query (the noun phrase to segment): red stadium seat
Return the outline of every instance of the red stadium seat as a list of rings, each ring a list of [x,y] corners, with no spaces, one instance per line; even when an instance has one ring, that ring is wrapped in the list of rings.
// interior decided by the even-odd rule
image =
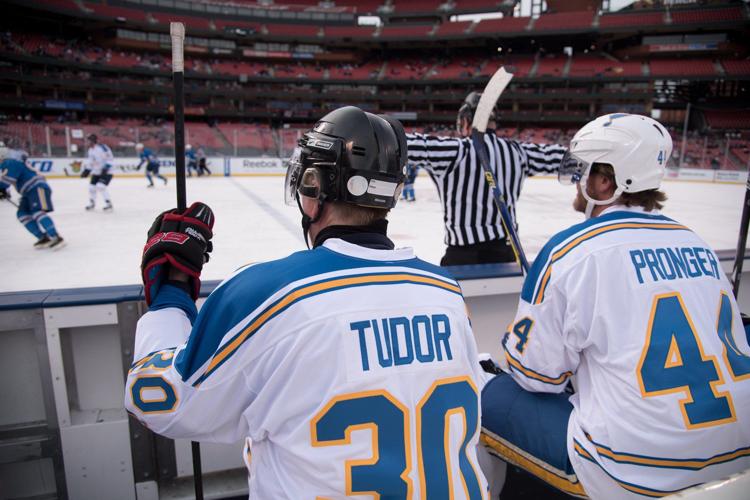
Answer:
[[[635,76],[642,76],[642,64],[638,61],[634,61],[620,62],[611,60],[599,55],[585,54],[573,56],[568,75],[570,77],[612,77]]]
[[[542,14],[536,21],[533,28],[536,31],[551,31],[578,30],[591,28],[594,16],[594,11],[580,11],[578,12],[552,13]]]
[[[326,26],[324,29],[325,37],[328,38],[336,38],[334,39],[345,38],[358,39],[371,38],[375,31],[375,27],[365,26]]]
[[[680,9],[672,9],[671,14],[673,24],[698,24],[705,25],[715,23],[741,21],[745,19],[742,7],[736,6],[737,7],[719,8],[709,8],[703,7],[699,9],[684,10]]]
[[[387,26],[383,27],[379,37],[382,39],[403,39],[424,38],[432,31],[433,25],[423,25],[409,25]]]
[[[289,24],[266,24],[265,26],[269,35],[273,36],[282,37],[289,39],[302,38],[317,38],[320,31],[320,27],[315,25]]]
[[[616,28],[630,28],[638,26],[658,26],[664,24],[665,11],[657,11],[639,12],[615,14],[605,14],[599,17],[599,29]]]
[[[464,35],[466,31],[473,23],[472,21],[462,21],[460,22],[446,22],[440,25],[437,30],[435,34],[435,38],[440,38],[453,36],[458,35]]]
[[[746,60],[722,60],[721,63],[725,70],[727,74],[732,75],[742,76],[746,76],[750,75],[750,60],[744,59]]]
[[[531,18],[529,17],[505,17],[507,18],[483,20],[474,28],[473,33],[478,34],[495,34],[516,33],[523,32],[528,25]]]
[[[566,63],[567,57],[562,55],[549,55],[539,59],[539,63],[537,67],[536,76],[541,77],[547,76],[560,77],[562,76],[565,63]]]
[[[716,76],[717,73],[712,60],[708,59],[695,59],[665,60],[655,59],[649,62],[651,74],[655,76]]]

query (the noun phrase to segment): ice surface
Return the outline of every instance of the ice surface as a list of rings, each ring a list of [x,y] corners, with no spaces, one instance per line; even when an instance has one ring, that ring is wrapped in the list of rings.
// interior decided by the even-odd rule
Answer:
[[[54,206],[53,219],[68,245],[59,251],[31,249],[35,239],[16,221],[14,206],[0,200],[0,223],[3,229],[0,291],[38,290],[139,283],[140,256],[147,230],[156,214],[175,205],[174,179],[165,187],[157,180],[157,187],[147,190],[145,179],[116,177],[110,186],[115,212],[102,213],[100,200],[95,212],[85,212],[88,182],[80,179],[50,179]],[[220,177],[187,179],[187,200],[201,200],[212,206],[216,214],[214,252],[203,273],[204,279],[222,279],[244,263],[275,259],[305,248],[301,235],[299,209],[284,205],[282,199],[283,177]],[[735,249],[744,190],[741,184],[718,184],[669,181],[663,184],[669,198],[664,213],[691,227],[715,249]],[[563,186],[552,178],[533,178],[526,181],[517,210],[522,243],[530,258],[535,255],[547,239],[556,232],[582,220],[582,216],[570,208],[575,188]],[[444,252],[441,206],[435,188],[427,176],[421,175],[416,182],[417,201],[413,203],[400,202],[391,214],[390,234],[398,246],[413,246],[420,257],[437,263]]]

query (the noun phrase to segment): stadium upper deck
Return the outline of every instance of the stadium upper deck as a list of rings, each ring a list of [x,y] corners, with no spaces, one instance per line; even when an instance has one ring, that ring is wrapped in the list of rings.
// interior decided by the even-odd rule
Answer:
[[[661,121],[681,126],[687,101],[695,106],[690,128],[750,128],[744,107],[750,106],[748,45],[749,9],[743,1],[702,2],[677,8],[631,8],[616,13],[602,12],[596,0],[561,2],[579,10],[542,13],[538,16],[451,22],[449,17],[457,12],[511,11],[516,2],[479,0],[356,1],[316,2],[312,0],[263,2],[216,0],[189,2],[170,0],[6,0],[15,5],[1,22],[0,52],[5,63],[0,76],[0,112],[45,120],[64,114],[66,120],[151,119],[169,118],[171,97],[168,22],[176,19],[187,23],[186,113],[190,120],[206,124],[252,120],[268,123],[308,123],[333,107],[351,103],[372,111],[393,113],[410,126],[453,122],[458,103],[502,64],[517,76],[499,104],[503,121],[513,125],[573,127],[601,113],[619,111],[650,113],[653,108],[662,110]],[[388,22],[378,27],[355,26],[354,19],[363,12],[373,12]],[[422,14],[398,17],[398,12]]]

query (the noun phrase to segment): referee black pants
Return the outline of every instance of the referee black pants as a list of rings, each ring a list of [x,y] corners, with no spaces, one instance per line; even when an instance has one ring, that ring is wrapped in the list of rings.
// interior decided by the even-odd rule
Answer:
[[[505,238],[498,240],[494,240],[470,245],[460,246],[448,246],[445,254],[442,258],[440,264],[442,266],[462,265],[513,262],[515,261],[515,255],[512,248]]]

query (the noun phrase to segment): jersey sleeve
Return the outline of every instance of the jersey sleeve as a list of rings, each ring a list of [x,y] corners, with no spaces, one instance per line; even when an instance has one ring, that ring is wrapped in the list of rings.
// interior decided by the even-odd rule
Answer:
[[[242,370],[237,370],[228,375],[212,380],[211,384],[197,384],[195,376],[214,354],[232,325],[231,303],[222,300],[222,293],[218,290],[207,299],[197,317],[188,294],[182,290],[164,286],[149,310],[140,320],[137,325],[134,359],[126,381],[125,402],[126,409],[156,433],[172,438],[189,438],[206,441],[232,443],[247,434],[247,424],[242,415],[255,395],[247,388]]]
[[[556,173],[559,169],[563,157],[567,148],[561,145],[555,144],[516,143],[521,150],[526,160],[524,165],[527,175],[548,174]]]
[[[549,285],[542,301],[521,299],[516,315],[503,338],[502,344],[507,364],[507,370],[522,387],[530,391],[556,393],[562,392],[579,365],[580,353],[577,345],[575,328],[570,315],[575,314],[568,305],[567,294],[562,291],[558,285],[553,283]],[[534,276],[532,271],[527,279]]]
[[[414,134],[407,134],[408,158],[409,162],[414,165],[425,169],[430,173],[438,177],[442,176],[449,170],[454,167],[462,156],[465,146],[463,141],[459,139],[447,137],[440,137],[416,133]]]

